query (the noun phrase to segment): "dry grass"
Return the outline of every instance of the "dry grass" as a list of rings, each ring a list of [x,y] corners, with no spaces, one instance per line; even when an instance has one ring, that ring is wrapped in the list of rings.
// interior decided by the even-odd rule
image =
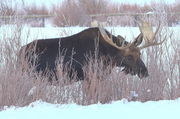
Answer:
[[[22,66],[18,62],[19,57],[18,54],[21,44],[20,38],[22,31],[22,26],[18,26],[16,31],[9,39],[5,35],[0,41],[0,62],[0,108],[11,105],[22,106],[27,105],[33,101],[41,99],[47,102],[64,104],[65,103],[75,103],[83,105],[87,105],[97,103],[109,103],[115,100],[120,100],[124,98],[128,99],[130,101],[136,101],[136,100],[144,102],[145,101],[153,100],[174,99],[180,97],[180,56],[179,58],[180,51],[179,47],[180,43],[173,34],[166,33],[169,40],[163,44],[163,47],[159,46],[151,48],[149,48],[143,52],[143,60],[145,61],[149,71],[150,76],[145,79],[140,79],[137,77],[133,77],[122,73],[119,68],[113,68],[111,64],[104,68],[103,59],[96,59],[88,58],[90,59],[86,66],[84,67],[85,81],[81,81],[77,82],[67,80],[68,78],[67,71],[62,71],[63,64],[61,59],[57,62],[58,76],[58,81],[53,80],[52,82],[48,82],[48,78],[49,72],[46,77],[39,74],[33,72],[33,67],[25,72],[22,71]],[[158,39],[163,39],[165,35],[159,34]],[[76,78],[76,74],[74,72],[74,79]]]

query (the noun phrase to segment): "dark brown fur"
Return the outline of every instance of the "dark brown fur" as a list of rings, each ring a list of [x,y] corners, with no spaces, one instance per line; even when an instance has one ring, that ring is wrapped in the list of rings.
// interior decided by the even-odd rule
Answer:
[[[64,65],[70,62],[71,62],[71,67],[70,71],[74,70],[77,74],[79,80],[83,80],[84,76],[82,67],[88,62],[86,57],[92,55],[90,56],[94,57],[96,48],[98,50],[97,52],[97,56],[100,57],[102,56],[107,58],[107,61],[110,61],[112,59],[116,66],[123,67],[125,67],[123,71],[128,74],[129,73],[133,75],[137,75],[142,78],[142,77],[146,77],[148,76],[148,72],[143,62],[140,58],[137,58],[135,63],[131,64],[129,61],[134,60],[134,56],[126,56],[124,51],[121,51],[105,42],[99,31],[99,28],[89,28],[81,32],[71,36],[61,38],[57,38],[47,39],[36,40],[22,47],[20,53],[22,58],[24,59],[25,58],[31,65],[34,61],[35,63],[37,73],[38,72],[42,71],[43,72],[47,69],[55,73],[56,71],[56,65],[55,61],[59,58],[61,53],[63,52],[64,58],[63,63]],[[115,43],[119,46],[121,46],[123,40],[125,45],[129,44],[125,41],[123,37],[116,37],[112,35],[107,31],[106,31],[109,36],[112,37],[114,43]],[[138,52],[136,47],[132,47],[131,50],[134,50],[136,54]],[[32,55],[35,55],[39,57],[35,59],[34,59]],[[134,55],[132,54],[130,53],[130,55]]]

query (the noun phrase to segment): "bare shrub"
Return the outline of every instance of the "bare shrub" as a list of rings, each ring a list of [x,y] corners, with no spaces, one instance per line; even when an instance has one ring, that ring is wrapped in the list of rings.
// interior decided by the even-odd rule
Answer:
[[[90,0],[78,0],[79,4],[79,6],[83,8],[83,11],[84,9],[87,15],[93,14],[106,13],[108,4],[108,1],[106,0],[94,0],[88,1]]]
[[[12,9],[12,4],[11,2],[10,4],[8,0],[2,0],[0,3],[0,15],[8,16],[12,16],[16,14],[17,11],[13,8]]]
[[[0,21],[1,26],[2,25],[7,24],[12,22],[12,19],[7,19],[6,17],[8,16],[12,16],[18,13],[17,12],[12,6],[11,8],[12,4],[13,3],[10,3],[6,0],[2,0],[4,1],[0,1],[0,16],[3,16],[1,17],[6,16],[4,17],[6,18],[1,18]]]
[[[87,26],[91,20],[89,16],[91,14],[104,13],[108,10],[106,9],[108,4],[107,0],[90,0],[92,1],[86,0],[65,0],[61,3],[58,4],[60,5],[54,5],[52,12],[55,13],[55,17],[53,21],[53,25],[54,24],[57,26],[73,26],[78,25],[82,26],[86,25]]]
[[[25,97],[23,91],[24,90],[28,89],[28,86],[24,87],[26,85],[22,84],[25,83],[20,81],[22,80],[18,78],[22,77],[21,74],[20,68],[17,67],[17,58],[16,54],[19,49],[20,46],[19,41],[19,37],[10,38],[2,37],[5,38],[0,40],[2,41],[0,41],[2,45],[1,50],[0,57],[1,55],[0,65],[1,63],[0,69],[0,73],[1,77],[0,82],[1,86],[1,96],[0,105],[7,105],[18,104],[22,103],[18,100],[23,100],[23,98],[19,98],[20,96]],[[29,82],[30,80],[26,81]],[[18,97],[19,99],[17,99]]]
[[[22,67],[19,63],[19,51],[21,47],[22,43],[22,38],[24,43],[26,41],[25,37],[23,40],[23,35],[25,35],[25,34],[22,34],[23,27],[21,23],[18,22],[20,21],[14,21],[14,23],[9,26],[1,27],[0,30],[4,32],[1,32],[0,43],[0,70],[0,109],[4,106],[9,106],[13,105],[22,106],[26,105],[30,103],[34,100],[38,99],[40,99],[35,97],[40,97],[39,93],[38,92],[38,96],[34,96],[32,99],[28,94],[31,88],[35,85],[39,84],[39,88],[40,87],[47,83],[38,83],[41,82],[46,78],[40,75],[35,73],[30,70],[28,70],[32,72],[22,72]],[[7,24],[12,22],[7,20]],[[29,34],[26,34],[26,37],[27,39]]]
[[[64,0],[61,4],[57,5],[54,5],[53,10],[52,9],[53,15],[55,12],[55,18],[53,19],[53,23],[57,26],[69,26],[82,25],[84,24],[86,15],[85,16],[84,12],[80,6],[79,6],[77,1],[68,0]]]

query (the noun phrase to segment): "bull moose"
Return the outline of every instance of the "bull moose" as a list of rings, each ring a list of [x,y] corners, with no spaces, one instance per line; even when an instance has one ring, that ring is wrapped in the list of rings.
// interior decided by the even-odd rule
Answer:
[[[74,35],[66,37],[58,38],[46,39],[42,39],[36,40],[22,47],[20,51],[21,58],[25,59],[30,66],[35,61],[35,70],[38,72],[43,72],[46,70],[56,73],[56,61],[60,56],[60,52],[65,51],[64,56],[63,65],[64,65],[71,61],[71,67],[70,71],[74,71],[77,72],[77,76],[78,80],[84,80],[83,66],[88,62],[87,56],[94,55],[95,50],[98,50],[97,58],[102,56],[105,57],[108,61],[113,60],[115,66],[124,67],[123,71],[127,74],[136,75],[140,78],[146,77],[149,75],[146,67],[144,63],[140,57],[141,56],[140,51],[142,49],[150,46],[163,44],[164,40],[158,43],[155,37],[159,30],[160,24],[159,25],[155,32],[153,32],[152,27],[148,22],[142,22],[139,26],[140,30],[140,34],[135,38],[133,42],[129,43],[123,37],[119,36],[117,37],[113,35],[105,29],[101,27],[95,27],[86,29]],[[142,46],[138,47],[144,39],[144,43]],[[34,53],[37,57],[35,58],[33,57]],[[33,51],[33,53],[29,52]]]

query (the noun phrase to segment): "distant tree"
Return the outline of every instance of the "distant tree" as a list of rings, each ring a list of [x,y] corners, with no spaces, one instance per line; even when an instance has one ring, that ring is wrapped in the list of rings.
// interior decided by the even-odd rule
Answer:
[[[57,26],[64,26],[79,25],[81,26],[89,24],[92,19],[90,19],[89,15],[93,14],[97,14],[104,13],[104,14],[109,13],[143,13],[152,12],[165,13],[178,12],[180,7],[179,3],[172,6],[173,5],[166,4],[162,2],[162,3],[151,2],[151,4],[146,4],[142,6],[136,4],[114,3],[107,0],[63,0],[62,2],[57,5],[54,5],[51,14],[55,14],[55,19],[54,17],[53,23]],[[106,17],[97,17],[94,19],[105,22],[110,19],[112,25],[118,25],[127,26],[131,25],[132,26],[136,26],[136,17],[127,15],[126,16]],[[173,16],[165,16],[161,15],[161,18],[166,20],[164,20],[167,24],[171,24],[171,22],[174,22],[177,18]],[[151,19],[147,18],[151,21],[156,20],[159,18],[155,18],[155,14]]]
[[[30,15],[48,15],[49,13],[49,11],[45,5],[39,6],[38,6],[35,4],[33,4],[33,5],[25,7],[24,8],[25,14]]]
[[[92,14],[105,13],[107,11],[108,1],[109,0],[78,0],[80,7],[84,8],[82,9],[85,10],[86,14]]]
[[[86,15],[84,11],[79,5],[78,1],[76,0],[64,0],[63,2],[58,4],[59,5],[54,5],[52,12],[54,12],[51,14],[55,14],[55,19],[54,17],[53,23],[57,26],[65,26],[84,25],[86,21]]]

